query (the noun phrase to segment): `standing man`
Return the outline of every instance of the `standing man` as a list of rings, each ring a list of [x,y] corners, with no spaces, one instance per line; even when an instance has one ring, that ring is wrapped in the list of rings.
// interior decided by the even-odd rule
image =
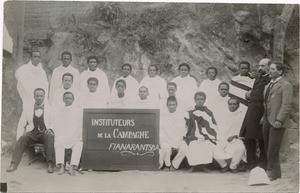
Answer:
[[[94,77],[98,79],[98,90],[103,93],[104,99],[107,101],[110,95],[110,90],[107,77],[105,73],[101,70],[98,67],[99,61],[97,57],[95,56],[89,56],[87,60],[88,66],[89,68],[81,73],[80,87],[80,91],[83,92],[88,92],[87,84],[87,80],[91,77]]]
[[[244,142],[247,150],[247,159],[248,167],[250,170],[257,166],[259,166],[266,169],[266,156],[264,148],[264,144],[262,132],[262,125],[259,123],[264,113],[264,109],[263,102],[264,100],[263,95],[264,87],[270,82],[269,71],[269,67],[272,61],[269,59],[262,59],[258,65],[258,69],[259,75],[256,79],[254,83],[253,89],[246,93],[246,97],[249,101],[247,113],[246,113],[243,124],[241,129],[240,136],[245,138]],[[258,145],[260,152],[259,158],[257,160],[256,151],[256,142]]]
[[[133,97],[132,101],[133,100],[137,99],[137,96],[139,85],[138,81],[133,77],[131,75],[132,70],[132,66],[131,65],[126,63],[122,67],[122,76],[115,80],[112,90],[112,96],[116,96],[117,95],[117,91],[118,90],[114,89],[114,85],[115,86],[117,81],[121,79],[122,79],[125,81],[126,85],[126,94],[129,98]]]
[[[267,155],[267,172],[268,176],[271,181],[281,178],[281,172],[279,156],[279,152],[285,129],[289,127],[290,119],[290,113],[292,106],[292,100],[293,92],[292,85],[282,78],[285,69],[284,65],[278,62],[272,62],[270,66],[269,75],[272,78],[269,84],[265,86],[264,95],[264,104],[265,110],[263,118],[263,134],[265,146],[265,150]]]
[[[17,80],[17,89],[22,100],[23,104],[23,106],[29,103],[34,103],[34,90],[37,88],[43,88],[45,92],[45,96],[48,96],[48,82],[46,73],[43,68],[40,62],[40,59],[41,55],[40,51],[34,50],[33,50],[30,55],[31,56],[31,60],[26,64],[17,69],[15,76]]]
[[[34,90],[34,98],[35,102],[31,103],[26,103],[23,109],[22,115],[17,129],[17,143],[13,153],[11,164],[7,169],[7,172],[12,172],[16,170],[22,158],[23,153],[28,146],[36,143],[40,143],[45,145],[45,151],[46,159],[48,166],[48,173],[54,173],[54,166],[53,168],[54,161],[54,134],[50,127],[50,108],[48,104],[45,100],[45,90],[42,88],[38,88]]]
[[[62,81],[62,77],[65,73],[69,73],[73,75],[73,87],[77,90],[79,87],[80,76],[79,71],[72,66],[72,54],[68,51],[64,51],[61,55],[61,57],[62,65],[54,69],[52,76],[50,85],[49,98],[49,102],[52,103],[54,96],[55,93],[59,88],[62,84],[61,79]]]
[[[159,107],[159,106],[157,102],[155,102],[149,98],[149,92],[147,87],[145,86],[141,86],[138,91],[139,92],[138,94],[139,98],[130,105],[131,108],[144,109],[158,109]]]

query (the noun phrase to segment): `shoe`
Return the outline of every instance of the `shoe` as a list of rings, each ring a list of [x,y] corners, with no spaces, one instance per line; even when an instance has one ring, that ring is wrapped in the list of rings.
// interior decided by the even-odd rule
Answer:
[[[243,165],[239,165],[237,168],[238,172],[246,172],[246,165],[245,164]]]
[[[279,179],[277,177],[273,176],[268,176],[270,181],[275,181],[273,180]]]
[[[54,171],[54,169],[53,164],[48,164],[47,172],[49,173],[53,173]]]
[[[238,169],[230,169],[228,170],[232,173],[238,173],[239,172]]]
[[[229,166],[227,164],[225,167],[218,171],[221,173],[227,173],[225,172],[229,171]]]
[[[16,168],[18,167],[15,163],[11,163],[11,165],[7,168],[7,172],[12,172],[18,169]]]

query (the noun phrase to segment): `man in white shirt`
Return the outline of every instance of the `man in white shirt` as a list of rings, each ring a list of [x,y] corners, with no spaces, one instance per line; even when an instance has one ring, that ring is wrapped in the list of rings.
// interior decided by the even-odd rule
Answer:
[[[124,64],[122,67],[122,76],[115,80],[113,87],[115,86],[117,81],[121,79],[123,79],[126,83],[126,92],[125,90],[126,95],[130,98],[134,98],[132,100],[138,99],[136,93],[138,92],[139,84],[137,80],[133,77],[131,75],[132,70],[132,66],[129,64]],[[112,96],[116,97],[115,96],[117,95],[117,91],[113,88],[112,89]]]
[[[48,82],[46,73],[43,68],[40,62],[40,59],[41,55],[40,51],[34,50],[31,53],[31,60],[26,64],[17,69],[15,76],[17,80],[17,89],[24,106],[26,104],[30,103],[34,103],[34,90],[37,88],[43,88],[45,91],[45,96],[48,96]],[[47,100],[47,97],[44,99]]]
[[[221,167],[220,173],[224,173],[230,170],[233,174],[238,172],[237,167],[241,160],[245,158],[245,153],[246,149],[242,140],[238,139],[238,134],[239,136],[241,126],[243,122],[243,117],[245,109],[239,108],[239,101],[235,98],[230,98],[228,101],[228,107],[226,111],[222,111],[222,119],[218,121],[217,144],[214,148],[214,159],[218,162]],[[231,160],[228,165],[226,160]]]
[[[61,55],[61,57],[62,65],[54,69],[51,79],[49,95],[49,102],[52,103],[54,96],[55,92],[60,88],[62,84],[61,79],[62,81],[62,77],[65,73],[69,73],[73,75],[73,86],[77,91],[79,87],[80,77],[79,71],[72,66],[72,54],[68,51],[64,51]]]
[[[105,73],[101,70],[98,67],[99,61],[97,57],[95,56],[89,56],[87,60],[88,66],[89,67],[87,70],[82,72],[80,76],[81,76],[80,85],[80,91],[83,92],[88,92],[87,84],[87,80],[91,77],[94,77],[98,79],[98,89],[103,95],[106,101],[110,96],[110,90],[107,77]]]
[[[145,109],[158,109],[158,103],[156,103],[152,100],[149,97],[149,92],[147,87],[145,86],[141,86],[139,89],[139,98],[130,105],[130,108]]]
[[[87,81],[87,86],[89,91],[82,94],[81,99],[81,106],[84,108],[107,108],[107,102],[104,97],[100,90],[99,92],[98,85],[98,79],[94,77],[90,77]]]
[[[65,105],[62,99],[65,92],[68,91],[72,92],[75,96],[77,98],[73,99],[75,100],[74,104],[78,104],[79,101],[78,96],[78,92],[77,90],[73,88],[73,75],[70,73],[65,73],[62,77],[62,84],[56,91],[54,95],[53,101],[52,101],[51,105],[54,107],[60,107]]]
[[[126,84],[125,80],[121,79],[116,81],[115,89],[117,93],[118,94],[114,94],[112,93],[110,98],[109,99],[108,104],[108,108],[128,108],[129,104],[129,97],[125,94],[128,94],[125,92],[127,88],[127,84]]]
[[[59,167],[59,171],[58,174],[61,175],[65,172],[64,159],[65,149],[72,149],[72,153],[71,157],[69,173],[71,176],[75,176],[74,167],[78,166],[81,156],[83,144],[82,139],[82,110],[77,106],[73,104],[74,100],[74,94],[68,91],[63,94],[63,99],[65,106],[57,108],[54,112],[55,112],[53,120],[53,130],[55,133],[55,144],[56,162]]]
[[[172,164],[172,169],[177,169],[182,161],[185,157],[185,153],[187,148],[187,144],[183,141],[183,137],[186,133],[185,121],[184,117],[182,113],[176,110],[177,106],[177,101],[174,96],[170,96],[167,100],[167,104],[168,112],[164,112],[161,114],[160,137],[160,145],[161,147],[159,151],[159,168],[161,169],[165,163],[167,170],[170,170]],[[178,150],[178,152],[171,164],[171,159],[172,149]]]

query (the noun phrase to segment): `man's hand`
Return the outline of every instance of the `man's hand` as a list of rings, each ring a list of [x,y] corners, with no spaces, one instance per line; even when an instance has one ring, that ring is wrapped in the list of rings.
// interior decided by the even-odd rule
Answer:
[[[280,121],[276,120],[274,126],[275,129],[279,129],[282,128],[282,123]]]
[[[248,90],[245,94],[245,99],[249,100],[250,99],[251,89],[249,92]]]
[[[230,137],[226,140],[229,142],[230,142],[234,139],[237,139],[238,137],[239,136],[235,135]]]
[[[53,133],[52,129],[47,129],[45,132],[45,134],[49,134],[54,135],[54,131]]]

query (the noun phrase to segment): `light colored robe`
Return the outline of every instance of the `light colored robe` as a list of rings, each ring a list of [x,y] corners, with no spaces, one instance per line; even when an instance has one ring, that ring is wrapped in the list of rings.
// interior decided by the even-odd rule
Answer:
[[[35,102],[34,97],[34,90],[37,88],[43,88],[45,91],[45,100],[48,101],[47,99],[48,93],[48,82],[46,73],[40,63],[36,66],[33,65],[30,60],[30,62],[24,65],[17,69],[15,76],[18,82],[17,83],[17,89],[19,93],[21,100],[22,98],[23,105],[29,103],[33,103]]]
[[[62,76],[66,73],[71,73],[73,76],[73,82],[72,87],[73,87],[77,90],[79,89],[80,75],[78,70],[71,66],[73,64],[71,63],[68,67],[60,66],[54,69],[51,79],[49,95],[49,102],[52,103],[54,96],[55,92],[62,86]]]
[[[157,103],[153,101],[148,98],[144,100],[139,99],[130,103],[128,106],[129,108],[138,109],[159,109],[159,107],[158,103]]]
[[[204,92],[206,94],[206,98],[205,105],[209,107],[214,103],[216,97],[219,96],[218,87],[221,82],[219,79],[216,79],[212,81],[208,79],[204,80],[203,80],[199,86],[199,91]]]
[[[111,91],[112,96],[116,97],[117,96],[117,92],[115,87],[118,80],[122,79],[126,82],[126,86],[125,95],[127,95],[133,101],[137,99],[138,99],[138,90],[139,84],[137,80],[133,77],[130,74],[129,76],[125,78],[122,75],[120,78],[116,79],[112,87],[112,93]]]
[[[103,95],[104,97],[107,101],[110,96],[110,90],[107,77],[105,73],[101,70],[98,67],[95,71],[87,70],[82,72],[80,76],[80,91],[83,92],[88,92],[87,81],[90,77],[94,77],[98,79],[98,86],[97,90],[98,90],[103,93]]]
[[[118,96],[111,94],[113,95],[109,98],[108,103],[108,108],[118,108],[122,109],[125,108],[129,108],[131,103],[129,98],[128,98],[125,93],[125,96],[121,98],[118,98]]]
[[[87,92],[81,95],[80,102],[80,104],[82,108],[107,108],[107,102],[101,92],[97,91],[95,92]]]
[[[58,89],[57,90],[54,95],[53,102],[51,104],[52,107],[61,107],[65,106],[65,104],[63,100],[63,96],[65,92],[72,92],[74,96],[74,100],[73,104],[74,104],[78,105],[80,100],[80,95],[79,97],[78,91],[73,88],[73,84],[71,88],[67,90],[61,85],[62,86]]]
[[[213,103],[210,103],[210,106],[207,105],[208,108],[213,112],[215,119],[217,123],[217,125],[221,125],[219,123],[219,121],[223,120],[223,113],[229,111],[228,108],[228,104],[229,96],[222,97],[219,93],[218,94],[214,99]]]
[[[177,89],[176,96],[179,101],[183,101],[184,103],[182,104],[183,108],[184,108],[187,110],[192,108],[193,110],[194,102],[194,95],[197,91],[198,89],[197,84],[195,79],[189,75],[188,76],[183,78],[180,76],[175,77],[172,81],[173,83],[174,81],[177,85]]]
[[[142,86],[144,86],[148,88],[149,94],[148,98],[151,100],[156,102],[157,103],[162,99],[166,97],[168,95],[167,92],[166,87],[167,85],[165,80],[159,76],[152,77],[146,76],[140,83],[139,88]]]

